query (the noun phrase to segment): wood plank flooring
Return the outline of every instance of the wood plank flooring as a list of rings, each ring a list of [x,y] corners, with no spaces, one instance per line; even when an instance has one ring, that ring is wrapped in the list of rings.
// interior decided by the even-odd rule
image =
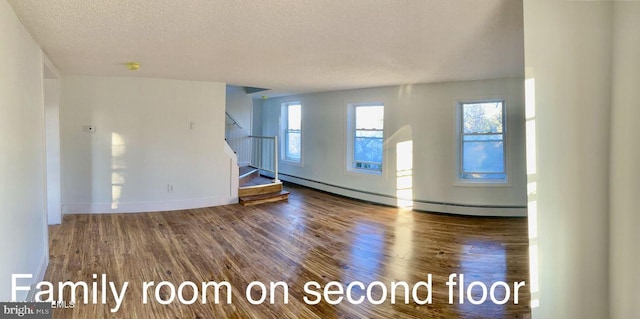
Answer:
[[[50,264],[44,279],[55,284],[66,281],[89,283],[89,304],[78,303],[73,309],[54,309],[54,318],[393,318],[529,318],[528,254],[527,223],[525,218],[486,218],[453,216],[407,211],[364,203],[288,184],[287,188],[291,193],[289,201],[246,207],[235,205],[181,211],[133,214],[85,215],[66,215],[62,225],[50,226]],[[388,285],[393,281],[406,281],[411,287],[415,282],[427,280],[427,274],[433,274],[433,304],[404,303],[404,294],[400,289],[393,305],[388,294],[383,304],[375,305],[365,301],[357,306],[345,300],[335,306],[323,301],[316,305],[305,304],[303,297],[315,298],[302,289],[307,281],[316,281],[323,286],[330,281],[338,281],[346,285],[357,280],[365,285],[378,280]],[[209,287],[207,303],[202,305],[199,291],[197,303],[182,306],[177,299],[165,306],[156,301],[154,288],[148,290],[149,303],[142,305],[142,282],[170,281],[177,287],[183,282],[228,281],[232,287],[232,304],[226,304],[226,294],[222,292],[219,305],[213,302],[213,290]],[[453,305],[448,303],[448,288],[445,284],[450,273],[464,273],[466,282],[482,281],[489,285],[498,280],[511,283],[511,298],[505,305],[495,305],[488,299],[482,305],[458,304],[457,286]],[[277,290],[274,304],[251,305],[247,300],[244,288],[253,281],[272,282],[284,281],[289,285],[288,304],[283,304],[283,289]],[[119,287],[126,281],[130,282],[119,312],[110,313],[115,303],[109,291],[107,305],[100,304],[102,293],[98,279],[97,305],[92,304],[92,274],[104,274]],[[518,306],[513,304],[513,281],[526,281],[527,287],[520,289]],[[172,294],[168,286],[163,286],[157,294],[165,300]],[[367,295],[359,288],[353,290],[353,300]],[[182,291],[185,299],[191,299],[194,290],[187,288]],[[379,287],[372,290],[372,298],[380,298],[382,291]],[[480,287],[475,288],[471,297],[479,299]],[[426,287],[417,293],[420,298],[426,298]],[[69,288],[62,298],[69,300]],[[260,298],[256,288],[251,296]],[[81,299],[81,288],[75,294]],[[498,288],[497,297],[504,296]]]

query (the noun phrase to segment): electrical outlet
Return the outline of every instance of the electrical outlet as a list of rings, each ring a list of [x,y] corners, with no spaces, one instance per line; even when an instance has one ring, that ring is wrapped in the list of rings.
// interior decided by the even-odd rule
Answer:
[[[167,184],[167,192],[172,193],[174,192],[174,185],[170,184]]]

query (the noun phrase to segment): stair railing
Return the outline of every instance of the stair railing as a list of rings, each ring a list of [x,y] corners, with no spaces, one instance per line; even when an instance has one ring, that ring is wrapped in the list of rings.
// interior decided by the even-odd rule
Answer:
[[[256,168],[274,173],[274,182],[276,183],[280,182],[278,175],[278,161],[279,157],[278,148],[278,136],[248,136],[251,140],[251,153],[250,166],[256,167]]]

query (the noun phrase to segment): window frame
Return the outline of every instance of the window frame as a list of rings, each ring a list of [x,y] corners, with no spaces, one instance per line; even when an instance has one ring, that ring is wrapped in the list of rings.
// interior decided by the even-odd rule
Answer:
[[[456,185],[463,186],[510,186],[510,177],[508,159],[508,137],[507,102],[505,98],[492,98],[490,99],[474,99],[457,101],[456,106],[456,139],[457,143],[456,152],[457,163],[456,168]],[[464,171],[464,136],[479,136],[481,135],[502,135],[503,165],[503,171],[499,173],[473,172],[468,172]],[[483,104],[486,103],[501,103],[502,109],[502,133],[464,133],[464,106],[474,104]],[[466,178],[465,175],[474,173],[483,174],[504,174],[504,178]]]
[[[303,122],[302,124],[303,105],[302,100],[290,100],[292,101],[283,102],[281,105],[281,115],[282,121],[281,128],[280,155],[280,160],[285,163],[290,164],[298,165],[302,166],[303,160]],[[289,134],[293,132],[294,133],[299,133],[300,137],[300,158],[298,159],[288,156],[289,152],[288,147]],[[289,106],[300,105],[300,130],[293,130],[289,129]]]
[[[374,102],[367,102],[347,103],[347,140],[346,138],[347,149],[346,168],[347,172],[352,172],[377,176],[382,175],[385,170],[385,152],[384,143],[386,134],[385,131],[386,126],[385,122],[385,103],[382,101],[378,101]],[[373,106],[380,106],[383,110],[383,122],[382,129],[373,129],[370,131],[378,131],[382,132],[382,145],[381,149],[382,155],[382,160],[379,164],[380,170],[356,167],[355,154],[355,146],[357,134],[357,131],[363,131],[357,129],[356,124],[357,119],[356,116],[358,107],[371,107]],[[375,165],[379,163],[371,163]]]

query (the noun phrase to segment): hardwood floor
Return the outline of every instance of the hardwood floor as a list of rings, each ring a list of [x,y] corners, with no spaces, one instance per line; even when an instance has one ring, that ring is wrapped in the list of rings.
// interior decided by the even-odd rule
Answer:
[[[181,211],[133,214],[88,215],[66,215],[62,225],[50,226],[50,264],[45,277],[58,288],[58,281],[88,282],[89,304],[82,303],[82,288],[75,292],[80,302],[72,309],[55,309],[53,318],[407,318],[529,318],[528,254],[527,223],[525,218],[486,218],[453,216],[407,211],[355,201],[292,185],[285,185],[291,193],[289,201],[246,207],[235,205]],[[303,298],[315,299],[315,295],[304,291],[305,282],[315,281],[324,286],[332,280],[346,285],[358,280],[365,286],[377,280],[389,287],[392,281],[406,281],[410,289],[417,281],[426,281],[428,273],[433,275],[433,304],[404,303],[405,294],[399,289],[393,305],[389,293],[382,304],[374,305],[366,300],[357,306],[345,298],[337,305],[330,305],[324,300],[316,305],[307,305]],[[209,288],[207,303],[201,304],[201,290],[194,305],[181,305],[177,298],[165,306],[155,300],[155,285],[148,290],[149,304],[142,305],[142,283],[168,281],[177,287],[183,282],[227,281],[232,287],[232,304],[226,304],[226,294],[222,291],[219,305],[213,302],[213,288]],[[449,304],[447,281],[450,273],[464,274],[466,286],[473,281],[481,281],[490,286],[495,280],[510,283],[511,295],[506,305],[496,305],[488,298],[482,305],[458,304],[458,285],[454,290],[454,304]],[[277,289],[274,305],[269,305],[269,296],[263,305],[250,305],[244,290],[251,281],[272,282],[285,281],[288,285],[288,304],[283,304],[283,289]],[[121,307],[115,314],[109,311],[116,305],[110,289],[106,289],[107,305],[102,305],[101,273],[119,289],[125,281],[130,282]],[[527,281],[527,286],[519,290],[519,304],[514,305],[513,282]],[[165,284],[157,293],[164,301],[171,296],[171,289]],[[365,296],[366,292],[353,285],[352,300]],[[374,299],[381,299],[382,289],[377,286],[370,295]],[[182,291],[185,300],[192,299],[193,289],[188,287]],[[97,304],[93,304],[92,282],[97,283]],[[473,289],[472,297],[479,301],[481,290],[478,286]],[[421,286],[417,297],[425,300],[427,288]],[[503,299],[504,289],[496,289],[496,299]],[[251,295],[255,300],[260,298],[257,287]],[[67,287],[63,299],[71,300]],[[332,301],[339,295],[330,295]]]

